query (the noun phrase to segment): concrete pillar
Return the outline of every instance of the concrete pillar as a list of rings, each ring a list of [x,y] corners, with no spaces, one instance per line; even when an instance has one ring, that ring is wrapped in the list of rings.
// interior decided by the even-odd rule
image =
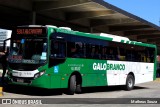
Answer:
[[[93,27],[90,27],[90,33],[93,33]]]
[[[32,19],[32,23],[30,24],[35,25],[36,23],[36,11],[32,11],[31,17]]]

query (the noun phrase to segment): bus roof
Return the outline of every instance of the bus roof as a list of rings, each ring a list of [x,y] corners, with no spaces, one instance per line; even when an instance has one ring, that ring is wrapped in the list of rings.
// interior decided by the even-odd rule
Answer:
[[[128,38],[115,35],[115,39],[114,36],[110,36],[106,37],[107,36],[102,36],[95,34],[82,32],[76,31],[74,31],[70,29],[65,29],[65,27],[63,27],[57,28],[59,27],[55,28],[47,26],[50,28],[56,29],[54,30],[57,32],[69,34],[80,36],[82,36],[92,38],[101,39],[109,41],[120,42],[125,44],[129,44],[141,46],[148,47],[156,48],[156,45],[152,44],[144,43],[136,41],[130,41]]]

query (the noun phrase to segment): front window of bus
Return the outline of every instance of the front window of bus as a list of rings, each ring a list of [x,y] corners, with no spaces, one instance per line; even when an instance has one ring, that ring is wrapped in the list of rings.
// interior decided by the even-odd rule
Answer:
[[[11,63],[14,66],[13,64],[20,64],[25,65],[30,64],[35,65],[39,65],[39,66],[46,63],[47,57],[47,40],[43,38],[42,39],[38,38],[39,39],[31,38],[24,38],[20,39],[12,40],[11,45],[11,47],[9,56],[8,60],[10,64]]]

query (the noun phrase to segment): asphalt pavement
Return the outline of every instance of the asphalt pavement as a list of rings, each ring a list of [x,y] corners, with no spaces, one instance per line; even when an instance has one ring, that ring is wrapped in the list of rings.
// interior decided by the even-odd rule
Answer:
[[[3,87],[3,96],[0,97],[2,101],[2,99],[15,99],[20,98],[20,100],[33,99],[42,100],[40,99],[50,102],[47,104],[35,104],[37,105],[31,104],[27,105],[23,104],[24,105],[10,104],[6,104],[0,105],[0,107],[11,107],[9,106],[15,107],[19,107],[17,106],[24,107],[28,107],[26,106],[35,107],[43,107],[41,106],[50,107],[74,107],[101,107],[105,106],[112,107],[140,107],[138,106],[144,107],[148,106],[159,107],[160,105],[160,78],[155,81],[136,85],[134,89],[130,91],[126,91],[120,86],[113,86],[107,87],[109,86],[101,87],[93,87],[83,88],[83,92],[82,94],[68,95],[66,93],[62,93],[66,90],[53,89],[47,90],[49,89],[44,89],[32,87],[20,86],[12,85]],[[137,101],[146,100],[157,100],[159,104],[142,104],[135,104],[137,103],[123,104],[124,103],[129,103],[126,101],[131,101],[133,100]]]

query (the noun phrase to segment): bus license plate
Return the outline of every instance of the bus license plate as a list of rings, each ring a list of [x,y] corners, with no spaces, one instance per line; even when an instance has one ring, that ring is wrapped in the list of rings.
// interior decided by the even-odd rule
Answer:
[[[19,82],[23,83],[25,81],[22,79],[17,79],[17,82]]]

